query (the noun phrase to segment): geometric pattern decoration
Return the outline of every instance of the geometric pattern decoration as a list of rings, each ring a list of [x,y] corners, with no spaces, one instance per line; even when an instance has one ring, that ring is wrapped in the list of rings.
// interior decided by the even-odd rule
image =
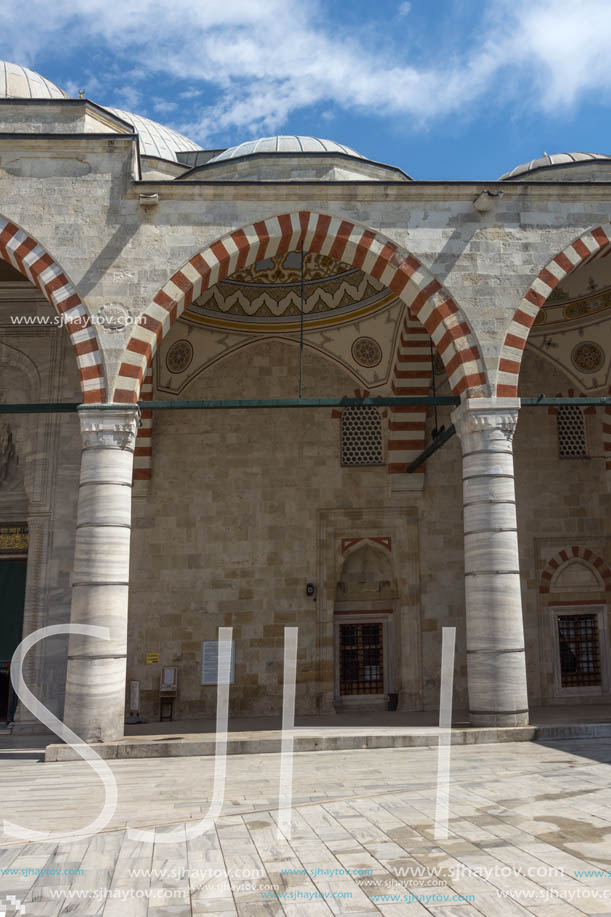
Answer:
[[[350,406],[343,409],[341,416],[341,465],[346,466],[361,466],[384,465],[384,455],[381,418],[379,409],[372,405],[363,406]]]
[[[186,340],[182,339],[173,343],[169,349],[166,356],[166,367],[170,372],[175,374],[184,372],[188,367],[193,359],[194,352],[192,344]]]
[[[541,575],[539,593],[549,593],[552,579],[560,567],[575,558],[580,558],[597,571],[603,582],[605,591],[611,591],[611,571],[601,557],[587,548],[580,546],[572,546],[560,551],[548,561]]]
[[[35,285],[63,319],[75,351],[83,402],[92,404],[105,402],[106,397],[103,363],[95,330],[89,322],[89,317],[86,309],[68,277],[40,244],[17,225],[0,216],[0,257],[9,263]]]
[[[308,211],[300,211],[266,219],[229,233],[189,259],[158,292],[143,314],[141,322],[135,326],[123,356],[113,397],[115,403],[137,403],[144,375],[161,341],[187,306],[220,280],[257,262],[284,252],[303,250],[320,253],[370,274],[403,301],[430,334],[445,364],[451,390],[455,394],[467,392],[472,396],[487,395],[487,379],[484,365],[474,337],[463,314],[450,295],[417,259],[380,234],[346,220]]]
[[[307,328],[326,327],[367,315],[395,301],[395,297],[378,281],[359,270],[318,253],[303,252],[303,285],[301,275],[302,259],[300,251],[291,251],[258,262],[216,283],[186,309],[183,318],[217,328],[244,331],[272,331],[285,332],[299,329],[301,317]]]
[[[586,232],[553,258],[546,267],[541,270],[519,305],[505,339],[499,362],[499,370],[496,394],[500,397],[517,397],[520,366],[529,332],[541,308],[553,290],[566,276],[595,255],[599,254],[610,245],[611,235],[611,224],[605,223]]]
[[[598,343],[591,341],[583,341],[575,345],[571,353],[571,360],[574,366],[583,373],[593,373],[602,367],[605,361],[605,354],[603,349]]]
[[[351,350],[352,357],[357,364],[369,368],[377,366],[382,361],[382,349],[377,341],[369,337],[360,337],[353,342]]]
[[[558,408],[557,420],[558,449],[560,458],[579,458],[588,456],[584,415],[579,405],[563,405]]]

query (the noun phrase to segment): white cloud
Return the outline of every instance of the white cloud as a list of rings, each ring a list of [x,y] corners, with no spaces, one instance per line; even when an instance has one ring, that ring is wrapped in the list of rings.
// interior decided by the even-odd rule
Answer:
[[[352,29],[328,18],[332,7],[315,0],[226,0],[221,4],[191,0],[123,0],[120,4],[99,0],[30,0],[28,21],[39,25],[25,27],[18,6],[9,4],[3,11],[2,56],[36,67],[36,57],[55,45],[64,48],[97,47],[109,57],[112,93],[134,109],[143,104],[144,78],[160,76],[177,81],[177,96],[184,98],[202,91],[201,114],[183,129],[202,140],[240,130],[244,136],[280,129],[294,111],[315,105],[369,113],[408,124],[424,126],[436,119],[458,114],[467,115],[493,98],[539,110],[564,112],[592,91],[599,101],[611,93],[611,72],[607,59],[611,35],[611,2],[603,0],[489,0],[476,29],[466,30],[456,18],[455,47],[436,52],[434,23],[428,35],[412,35],[408,41],[382,43],[367,40],[366,32]],[[118,73],[112,54],[130,61],[129,72]],[[430,53],[417,58],[412,49],[430,43]],[[96,86],[96,100],[105,103],[104,90]],[[399,3],[399,16],[408,12],[409,3]],[[214,105],[204,104],[213,95]]]
[[[399,4],[397,12],[399,17],[402,18],[406,17],[410,12],[412,7],[411,3],[405,0]]]

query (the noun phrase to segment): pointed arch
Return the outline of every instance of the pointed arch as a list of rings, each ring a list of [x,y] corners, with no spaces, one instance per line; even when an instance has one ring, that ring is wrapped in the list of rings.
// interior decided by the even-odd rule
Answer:
[[[577,559],[584,561],[598,576],[603,584],[604,591],[611,591],[611,571],[603,559],[588,548],[581,546],[575,545],[561,550],[554,556],[550,558],[541,574],[539,592],[543,594],[550,592],[552,581],[562,567]]]
[[[75,352],[83,401],[87,403],[103,403],[106,397],[103,359],[94,327],[90,324],[88,312],[70,280],[60,266],[40,244],[22,228],[0,215],[0,257],[9,263],[40,290],[66,326]]]
[[[350,264],[378,279],[404,302],[432,338],[445,364],[452,391],[457,394],[468,393],[473,396],[488,394],[487,377],[475,336],[464,314],[448,292],[416,258],[381,234],[343,219],[311,211],[299,211],[265,219],[227,234],[189,259],[158,292],[135,328],[124,352],[113,395],[113,402],[132,403],[137,402],[146,370],[161,340],[186,307],[204,291],[234,272],[272,255],[303,248]]]
[[[520,368],[526,342],[531,328],[540,309],[544,304],[553,290],[564,278],[594,256],[599,254],[611,245],[611,224],[606,223],[586,231],[559,253],[541,270],[521,301],[517,309],[505,338],[499,361],[499,368],[496,394],[500,397],[517,397]]]

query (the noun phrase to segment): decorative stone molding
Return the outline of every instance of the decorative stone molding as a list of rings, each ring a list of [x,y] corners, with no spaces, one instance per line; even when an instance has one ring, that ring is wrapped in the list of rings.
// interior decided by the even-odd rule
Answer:
[[[469,399],[463,402],[452,414],[452,421],[461,440],[465,435],[499,431],[507,441],[512,442],[518,419],[519,399],[507,398],[482,398],[480,399]]]
[[[81,429],[83,448],[117,448],[130,451],[134,450],[140,416],[140,411],[136,405],[123,408],[111,409],[79,408],[79,416]]]

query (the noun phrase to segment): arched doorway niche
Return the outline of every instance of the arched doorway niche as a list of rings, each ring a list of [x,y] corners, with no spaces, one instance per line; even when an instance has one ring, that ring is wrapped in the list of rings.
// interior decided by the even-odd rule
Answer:
[[[390,539],[366,540],[357,544],[346,554],[336,586],[334,603],[335,687],[335,703],[337,711],[396,709],[400,668],[400,629],[397,611],[399,593],[390,551]]]

